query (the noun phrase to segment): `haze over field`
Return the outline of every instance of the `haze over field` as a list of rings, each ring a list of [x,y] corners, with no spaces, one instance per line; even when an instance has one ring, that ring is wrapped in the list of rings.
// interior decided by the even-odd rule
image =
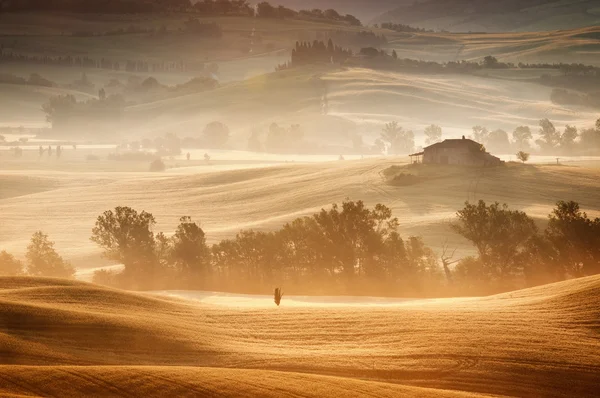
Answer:
[[[600,11],[594,1],[347,0],[250,2],[242,0],[77,0],[0,0],[0,396],[295,397],[596,397],[600,380]]]

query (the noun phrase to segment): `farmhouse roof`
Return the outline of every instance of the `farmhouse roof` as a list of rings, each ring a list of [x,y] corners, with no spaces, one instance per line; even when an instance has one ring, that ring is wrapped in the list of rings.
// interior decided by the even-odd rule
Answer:
[[[470,139],[463,138],[461,139],[447,139],[442,142],[436,143],[424,148],[424,150],[443,148],[456,148],[467,147],[470,151],[475,152],[480,152],[485,151],[482,144],[479,143]]]

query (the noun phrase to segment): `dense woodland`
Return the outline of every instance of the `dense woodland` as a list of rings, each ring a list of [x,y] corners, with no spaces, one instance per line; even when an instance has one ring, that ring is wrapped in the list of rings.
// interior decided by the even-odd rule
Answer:
[[[542,232],[528,215],[496,203],[489,205],[482,201],[475,204],[468,203],[458,212],[452,228],[459,234],[472,242],[477,251],[477,256],[454,260],[448,249],[436,254],[417,237],[402,238],[398,232],[399,223],[389,208],[381,204],[369,209],[364,203],[347,200],[340,206],[334,205],[310,216],[298,218],[271,232],[247,230],[211,246],[207,244],[205,234],[200,225],[188,217],[183,217],[173,235],[152,232],[156,221],[152,214],[127,207],[119,207],[105,212],[98,217],[90,239],[102,248],[107,258],[124,265],[120,272],[96,271],[94,282],[130,289],[214,289],[238,292],[270,292],[273,286],[282,286],[290,293],[319,294],[362,294],[386,296],[429,296],[490,293],[600,273],[600,218],[591,219],[573,202],[560,202],[549,216],[547,228]],[[53,244],[46,235],[37,231],[27,249],[27,266],[7,252],[0,253],[0,274],[18,275],[23,274],[73,277],[74,268],[57,254]]]

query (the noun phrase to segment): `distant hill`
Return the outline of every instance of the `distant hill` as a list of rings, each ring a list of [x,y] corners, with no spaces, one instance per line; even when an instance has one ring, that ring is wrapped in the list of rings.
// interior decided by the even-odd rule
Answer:
[[[501,1],[491,0],[423,0],[400,6],[377,17],[372,22],[376,23],[389,22],[401,23],[431,29],[459,32],[475,31],[480,32],[533,31],[570,29],[600,24],[600,3],[596,0],[505,0]]]
[[[282,5],[294,9],[311,9],[315,8],[324,9],[334,9],[341,13],[353,15],[361,20],[365,24],[382,13],[393,9],[399,6],[412,4],[415,0],[273,0],[269,2],[278,5]]]

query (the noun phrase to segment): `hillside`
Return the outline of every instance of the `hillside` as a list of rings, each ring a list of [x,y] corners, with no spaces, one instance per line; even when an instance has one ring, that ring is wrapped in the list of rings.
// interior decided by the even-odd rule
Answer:
[[[438,250],[446,239],[451,246],[458,248],[457,257],[473,253],[473,246],[450,230],[448,223],[467,200],[499,201],[526,212],[542,224],[558,200],[575,200],[592,216],[600,214],[599,168],[595,167],[509,164],[503,168],[484,170],[457,167],[447,168],[436,167],[408,168],[408,158],[395,157],[309,164],[296,163],[257,168],[268,165],[231,160],[227,162],[226,154],[211,153],[217,161],[214,165],[196,164],[185,167],[184,161],[166,161],[173,166],[177,163],[184,167],[174,168],[164,173],[148,173],[145,161],[134,169],[117,162],[85,162],[86,151],[66,150],[61,162],[37,162],[37,153],[30,153],[33,159],[5,163],[22,169],[0,172],[0,194],[0,210],[4,224],[0,232],[0,245],[11,253],[22,255],[32,234],[41,229],[57,242],[57,250],[81,269],[97,266],[100,257],[99,248],[88,240],[96,217],[106,210],[119,206],[128,206],[153,213],[157,220],[156,231],[173,232],[181,216],[191,216],[201,224],[211,243],[234,236],[241,229],[274,229],[299,216],[311,214],[335,202],[340,203],[346,198],[365,201],[370,207],[380,202],[390,207],[399,219],[401,234],[423,236],[426,243]],[[389,185],[382,176],[383,169],[404,163],[407,172],[419,175],[420,183],[405,187]],[[282,163],[295,157],[282,155],[277,159]],[[194,153],[194,158],[199,159],[204,152]],[[250,168],[245,170],[226,170],[241,167]]]
[[[303,68],[265,75],[222,86],[208,96],[203,93],[133,106],[126,111],[131,124],[128,131],[181,131],[183,135],[214,120],[221,120],[229,125],[237,139],[238,148],[244,148],[253,127],[267,128],[273,121],[285,125],[300,123],[307,139],[349,145],[353,132],[363,135],[366,143],[374,141],[385,123],[394,120],[415,132],[417,144],[422,144],[424,127],[433,123],[442,126],[447,133],[457,136],[470,133],[472,126],[483,125],[491,129],[502,128],[510,132],[518,125],[529,125],[535,129],[539,120],[548,117],[558,125],[573,124],[577,126],[590,126],[598,116],[593,109],[568,107],[553,104],[549,99],[552,88],[539,85],[531,80],[547,71],[513,70],[485,72],[495,77],[453,74],[421,74],[353,68]],[[321,98],[327,92],[329,115],[321,115]]]
[[[375,17],[382,13],[393,9],[401,5],[411,4],[413,0],[272,0],[271,3],[275,5],[282,5],[294,9],[312,9],[317,8],[324,9],[334,9],[340,13],[349,14],[353,15],[360,19],[365,24]]]
[[[107,289],[87,284],[54,279],[0,278],[0,344],[2,351],[0,358],[0,394],[78,396],[104,394],[157,396],[171,390],[174,395],[223,392],[228,396],[295,394],[299,396],[350,396],[359,391],[382,397],[403,394],[426,396],[481,396],[488,394],[507,396],[594,396],[599,381],[600,345],[600,310],[593,304],[600,300],[600,277],[591,277],[485,298],[422,300],[360,306],[342,298],[327,305],[327,299],[297,303],[289,296],[278,309],[268,300],[257,299],[243,308],[215,298],[210,304]],[[306,392],[306,382],[315,386]]]
[[[396,22],[431,29],[455,32],[490,32],[537,31],[561,29],[568,29],[598,25],[600,21],[600,10],[596,1],[592,0],[513,0],[497,2],[493,1],[463,0],[432,0],[417,2],[391,10],[375,18],[374,22]]]

